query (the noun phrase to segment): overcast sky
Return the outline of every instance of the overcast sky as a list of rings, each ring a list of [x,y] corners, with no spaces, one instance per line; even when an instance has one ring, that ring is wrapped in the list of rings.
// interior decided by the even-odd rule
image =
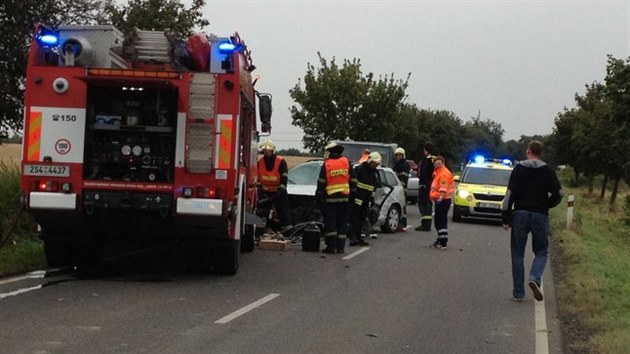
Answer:
[[[551,134],[555,117],[565,107],[575,107],[574,94],[584,92],[585,83],[604,82],[607,54],[624,59],[629,56],[629,1],[320,1],[218,1],[208,0],[203,13],[211,23],[204,31],[227,37],[237,30],[252,52],[254,63],[258,68],[254,73],[262,76],[256,89],[273,94],[272,137],[280,148],[302,148],[301,130],[291,124],[289,107],[294,104],[288,92],[306,73],[307,63],[318,64],[318,50],[328,61],[334,57],[340,65],[344,59],[360,58],[363,73],[391,74],[403,80],[410,73],[407,102],[425,109],[452,111],[464,121],[481,114],[482,119],[490,119],[501,124],[505,131],[504,140],[517,139],[522,135]]]

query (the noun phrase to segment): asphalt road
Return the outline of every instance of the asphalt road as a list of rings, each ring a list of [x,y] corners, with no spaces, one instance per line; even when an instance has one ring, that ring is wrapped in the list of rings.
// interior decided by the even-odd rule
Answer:
[[[81,278],[70,272],[49,272],[46,277],[14,277],[0,280],[0,353],[439,353],[562,353],[551,271],[545,273],[545,301],[537,303],[528,292],[525,303],[512,302],[509,250],[509,234],[496,223],[450,223],[450,239],[448,250],[440,251],[428,248],[434,239],[435,233],[411,231],[405,233],[381,234],[367,248],[347,247],[345,256],[306,252],[298,248],[283,252],[258,250],[243,256],[237,276],[218,276],[185,271],[181,252],[167,245],[108,260],[103,273],[94,278]],[[408,206],[410,224],[417,224],[417,206]]]

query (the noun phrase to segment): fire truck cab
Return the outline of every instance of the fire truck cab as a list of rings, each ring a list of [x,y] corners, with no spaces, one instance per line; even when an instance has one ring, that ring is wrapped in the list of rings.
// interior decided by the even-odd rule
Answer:
[[[107,244],[120,241],[181,242],[190,250],[203,250],[208,268],[222,274],[236,274],[240,252],[254,250],[255,225],[249,221],[256,204],[256,162],[259,137],[271,129],[271,95],[257,92],[254,88],[252,55],[237,33],[226,38],[199,34],[184,40],[176,40],[167,32],[136,30],[125,35],[113,26],[65,26],[53,29],[40,24],[36,26],[31,44],[27,67],[21,188],[25,207],[40,225],[47,260],[51,266],[74,266],[86,270],[99,264]]]

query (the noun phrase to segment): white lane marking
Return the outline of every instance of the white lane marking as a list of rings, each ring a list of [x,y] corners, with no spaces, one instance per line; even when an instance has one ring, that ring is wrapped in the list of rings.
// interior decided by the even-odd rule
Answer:
[[[548,335],[548,330],[547,326],[546,319],[545,303],[543,298],[543,301],[535,301],[535,323],[536,335],[535,339],[536,343],[536,354],[549,354]]]
[[[227,323],[236,318],[274,299],[281,295],[272,293],[234,312],[214,322],[219,324],[223,324]]]
[[[9,278],[4,280],[0,280],[0,285],[8,284],[11,283],[28,279],[43,278],[45,277],[46,273],[46,272],[41,270],[39,271],[35,271],[28,273],[25,275],[13,277],[14,278]]]
[[[344,260],[348,260],[353,258],[365,252],[371,248],[369,247],[362,247],[362,248],[342,258]]]
[[[41,289],[42,287],[42,285],[38,285],[30,288],[25,288],[16,290],[12,292],[6,293],[0,293],[0,299],[3,299],[7,297],[14,296],[31,291]]]

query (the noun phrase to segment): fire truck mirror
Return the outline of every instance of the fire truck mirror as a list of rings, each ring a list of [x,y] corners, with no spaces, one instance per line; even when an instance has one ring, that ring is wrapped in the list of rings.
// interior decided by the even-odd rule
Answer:
[[[260,94],[258,95],[259,99],[259,109],[260,119],[262,123],[266,123],[268,124],[268,126],[271,121],[272,110],[271,95],[269,94]]]

